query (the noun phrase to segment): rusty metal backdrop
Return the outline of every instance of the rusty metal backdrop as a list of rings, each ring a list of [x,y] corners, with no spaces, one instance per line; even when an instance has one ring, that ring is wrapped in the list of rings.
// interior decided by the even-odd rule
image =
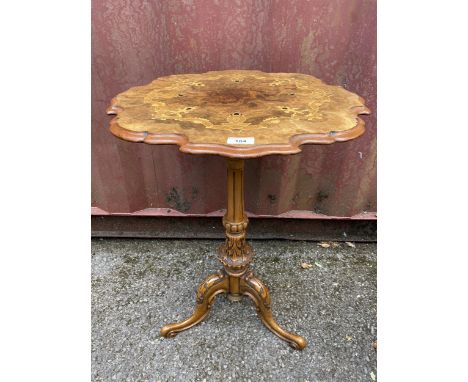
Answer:
[[[305,145],[301,154],[286,156],[270,156],[246,161],[246,208],[251,216],[374,219],[376,207],[376,0],[190,0],[158,1],[138,0],[92,0],[92,214],[164,215],[173,216],[193,215],[220,216],[225,205],[226,168],[223,158],[210,155],[191,155],[180,153],[177,146],[135,144],[116,139],[108,130],[109,119],[105,111],[112,97],[132,86],[145,84],[159,76],[182,73],[193,73],[226,69],[255,69],[272,72],[299,72],[316,76],[331,84],[339,85],[364,97],[373,114],[365,118],[367,132],[357,140],[329,145]]]

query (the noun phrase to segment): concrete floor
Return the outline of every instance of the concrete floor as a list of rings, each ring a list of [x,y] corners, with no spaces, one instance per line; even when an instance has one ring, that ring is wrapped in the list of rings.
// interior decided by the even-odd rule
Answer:
[[[161,338],[158,331],[163,324],[180,320],[190,315],[195,303],[195,291],[198,284],[204,277],[220,268],[216,255],[216,249],[221,242],[214,240],[152,240],[92,239],[92,381],[276,381],[343,382],[376,380],[376,351],[373,346],[376,336],[376,244],[357,244],[355,249],[341,242],[339,247],[322,248],[315,242],[285,241],[250,241],[256,252],[253,267],[256,273],[270,289],[274,316],[282,327],[305,337],[310,345],[303,351],[294,350],[264,327],[258,318],[252,302],[246,298],[239,302],[230,302],[222,295],[217,297],[210,314],[204,322],[170,339]],[[302,261],[314,265],[309,269],[301,269]]]

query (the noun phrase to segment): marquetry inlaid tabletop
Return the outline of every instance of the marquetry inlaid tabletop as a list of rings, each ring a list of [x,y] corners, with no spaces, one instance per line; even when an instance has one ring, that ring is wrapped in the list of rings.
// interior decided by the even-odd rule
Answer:
[[[300,145],[308,143],[325,144],[356,138],[364,132],[364,123],[357,115],[370,113],[361,97],[338,86],[329,85],[310,75],[294,73],[268,73],[250,70],[229,70],[194,74],[173,75],[159,78],[147,85],[134,87],[116,96],[107,112],[116,116],[111,122],[111,132],[124,140],[154,144],[178,144],[181,151],[196,154],[207,153],[239,158],[257,157],[270,154],[292,154],[300,151]]]

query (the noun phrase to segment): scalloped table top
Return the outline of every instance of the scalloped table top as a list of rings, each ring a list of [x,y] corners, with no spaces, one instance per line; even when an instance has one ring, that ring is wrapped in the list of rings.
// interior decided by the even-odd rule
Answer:
[[[274,154],[291,154],[300,152],[300,145],[309,143],[318,144],[328,144],[338,141],[344,141],[358,137],[364,132],[364,123],[357,115],[370,113],[362,98],[338,86],[327,85],[313,76],[295,73],[269,73],[251,70],[228,70],[194,74],[173,75],[159,78],[147,85],[134,87],[114,97],[107,113],[116,115],[109,125],[113,134],[125,140],[153,144],[178,144],[181,151],[194,154],[215,154],[236,158],[246,158]]]

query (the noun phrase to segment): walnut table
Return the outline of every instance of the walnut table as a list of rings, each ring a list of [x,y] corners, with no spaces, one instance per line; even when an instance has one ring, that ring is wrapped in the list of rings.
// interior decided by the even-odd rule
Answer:
[[[255,303],[261,319],[271,331],[297,349],[303,349],[307,343],[303,337],[290,333],[279,326],[272,316],[270,296],[267,287],[257,278],[249,266],[254,252],[245,239],[248,221],[244,208],[243,181],[244,159],[273,154],[295,154],[301,152],[301,144],[329,144],[359,137],[364,131],[364,123],[357,115],[369,113],[362,98],[340,87],[327,85],[318,79],[309,75],[290,73],[266,73],[259,71],[230,70],[197,74],[175,75],[159,78],[147,85],[135,87],[115,96],[107,113],[115,115],[110,124],[110,131],[118,137],[128,141],[152,144],[178,144],[181,152],[193,154],[214,154],[227,157],[227,210],[223,220],[226,239],[217,252],[224,269],[207,277],[197,288],[195,312],[184,321],[166,325],[161,328],[161,336],[171,337],[203,320],[208,313],[216,295],[224,292],[231,301],[239,301],[243,295],[250,297]]]

